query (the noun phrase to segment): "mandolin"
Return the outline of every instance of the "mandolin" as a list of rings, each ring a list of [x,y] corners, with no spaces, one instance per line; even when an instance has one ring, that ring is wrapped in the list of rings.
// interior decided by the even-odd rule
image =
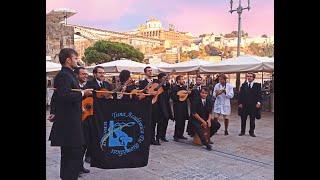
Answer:
[[[179,97],[179,101],[185,101],[188,97],[188,95],[192,92],[190,91],[185,90],[181,90],[177,92],[177,94]]]

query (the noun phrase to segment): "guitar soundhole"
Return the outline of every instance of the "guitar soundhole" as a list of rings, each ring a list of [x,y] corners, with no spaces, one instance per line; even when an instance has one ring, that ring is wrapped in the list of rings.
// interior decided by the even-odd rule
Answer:
[[[93,107],[89,104],[87,104],[86,106],[85,104],[85,109],[88,110],[89,110]]]

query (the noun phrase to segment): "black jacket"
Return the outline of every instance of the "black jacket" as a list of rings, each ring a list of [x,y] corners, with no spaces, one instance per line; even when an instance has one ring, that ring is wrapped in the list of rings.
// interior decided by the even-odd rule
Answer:
[[[173,103],[174,119],[177,120],[187,120],[189,119],[189,115],[188,108],[187,100],[183,101],[181,101],[179,100],[179,96],[177,94],[178,91],[183,90],[187,90],[185,86],[175,85],[172,89],[171,96],[172,101],[173,99]]]
[[[82,130],[81,125],[81,106],[82,96],[80,92],[72,91],[70,89],[80,89],[78,81],[74,73],[70,68],[62,67],[61,71],[56,75],[54,82],[54,86],[56,89],[53,95],[54,99],[54,108],[55,120],[53,123],[49,138],[52,146],[69,146],[73,147],[82,146],[84,143],[84,139]]]
[[[243,83],[240,89],[238,101],[238,104],[242,104],[243,107],[238,109],[238,114],[241,116],[254,115],[258,118],[256,119],[260,119],[261,114],[260,113],[260,109],[262,108],[256,108],[256,106],[257,102],[258,102],[262,103],[262,99],[261,84],[259,83],[253,83],[253,85],[251,89],[246,81],[245,83]]]
[[[205,105],[204,107],[201,98],[197,98],[191,105],[191,112],[190,119],[192,120],[199,121],[192,115],[196,113],[200,116],[200,117],[206,121],[207,120],[212,111],[212,105],[213,107],[212,99],[208,96],[206,99]]]
[[[173,117],[170,102],[170,84],[168,83],[163,85],[162,86],[163,90],[164,88],[164,92],[158,96],[158,106],[160,114],[160,118],[163,119],[167,120],[169,119],[173,119]],[[155,83],[160,83],[160,81],[158,80],[154,80]]]

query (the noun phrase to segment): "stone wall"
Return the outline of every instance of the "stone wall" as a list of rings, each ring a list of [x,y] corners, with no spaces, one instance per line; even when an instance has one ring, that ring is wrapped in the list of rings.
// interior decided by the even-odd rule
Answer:
[[[47,56],[51,56],[51,58],[54,62],[58,62],[58,55],[61,49],[67,47],[74,48],[74,28],[71,26],[66,26],[62,23],[58,23],[48,22],[47,20],[46,27],[46,54]]]

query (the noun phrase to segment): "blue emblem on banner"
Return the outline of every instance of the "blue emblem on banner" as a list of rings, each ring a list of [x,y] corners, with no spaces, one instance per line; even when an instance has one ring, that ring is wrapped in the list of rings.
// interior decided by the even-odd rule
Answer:
[[[138,150],[144,140],[144,127],[143,123],[140,118],[136,117],[132,112],[127,113],[123,112],[120,113],[116,112],[112,114],[113,119],[108,121],[104,122],[104,132],[102,137],[100,141],[100,146],[103,151],[106,151],[113,155],[117,155],[120,156],[125,155],[131,152]]]

